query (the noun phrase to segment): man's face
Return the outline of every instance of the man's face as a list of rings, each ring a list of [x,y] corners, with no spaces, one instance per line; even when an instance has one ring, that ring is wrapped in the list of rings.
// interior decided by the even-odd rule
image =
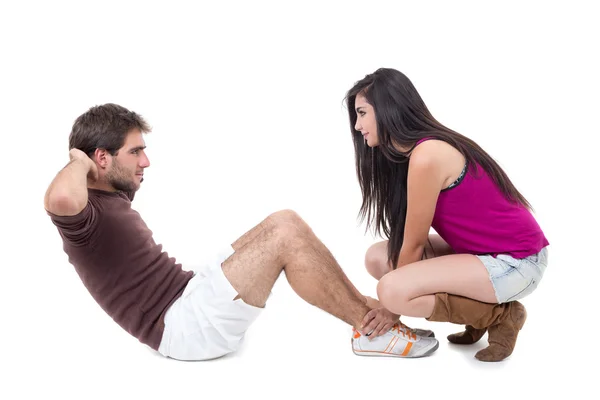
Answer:
[[[106,179],[109,184],[117,190],[129,192],[138,190],[143,179],[144,169],[150,166],[150,162],[144,150],[146,146],[140,131],[136,129],[128,133],[124,146],[118,150],[116,155],[111,157],[112,161],[110,166],[106,174]]]

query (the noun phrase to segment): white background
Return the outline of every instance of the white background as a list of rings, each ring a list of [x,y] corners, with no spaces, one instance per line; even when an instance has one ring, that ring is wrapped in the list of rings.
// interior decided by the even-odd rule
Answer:
[[[0,398],[71,398],[94,399],[149,398],[299,399],[312,398],[376,399],[390,396],[419,398],[470,399],[540,398],[598,392],[592,373],[598,358],[597,285],[598,280],[596,175],[599,94],[598,15],[589,1],[551,2],[505,1],[494,6],[481,2],[381,2],[377,1],[213,2],[23,2],[0,5],[0,77],[1,193],[0,361],[2,368]],[[143,114],[154,128],[146,138],[151,164],[134,203],[161,244],[188,269],[221,240],[231,242],[270,213],[287,207],[297,211],[331,250],[354,283],[364,294],[375,295],[375,282],[363,268],[364,252],[375,240],[356,219],[361,200],[354,170],[354,156],[343,96],[356,80],[382,66],[400,69],[412,80],[436,119],[475,140],[497,160],[536,209],[536,216],[551,243],[549,268],[537,291],[523,301],[530,313],[513,355],[503,363],[483,364],[472,357],[486,342],[467,348],[450,347],[444,337],[460,327],[405,317],[406,324],[435,329],[441,348],[425,359],[388,359],[356,357],[350,350],[350,327],[298,299],[284,279],[278,281],[266,310],[251,328],[243,351],[216,361],[192,363],[163,359],[123,331],[95,304],[66,260],[57,231],[43,210],[43,196],[48,184],[68,160],[67,137],[74,119],[93,105],[114,102]]]

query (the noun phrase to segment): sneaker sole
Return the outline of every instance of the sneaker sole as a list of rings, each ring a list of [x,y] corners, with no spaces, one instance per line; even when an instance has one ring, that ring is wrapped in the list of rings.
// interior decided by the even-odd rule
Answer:
[[[419,355],[411,356],[402,356],[399,354],[379,352],[363,351],[356,351],[353,347],[352,349],[354,354],[358,356],[382,357],[408,358],[418,358],[425,357],[431,354],[437,350],[439,346],[439,342],[436,342],[435,346],[428,350],[424,353]]]

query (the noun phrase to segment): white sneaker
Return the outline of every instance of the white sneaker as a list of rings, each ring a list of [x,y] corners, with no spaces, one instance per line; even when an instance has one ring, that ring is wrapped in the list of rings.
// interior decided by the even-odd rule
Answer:
[[[425,337],[435,337],[434,331],[417,328],[411,328],[399,321],[399,325],[404,328],[418,336]]]
[[[422,337],[415,334],[399,324],[395,324],[388,332],[380,336],[371,338],[362,334],[353,328],[352,348],[354,353],[361,356],[385,356],[390,357],[413,358],[428,356],[438,348],[439,342],[434,337]]]

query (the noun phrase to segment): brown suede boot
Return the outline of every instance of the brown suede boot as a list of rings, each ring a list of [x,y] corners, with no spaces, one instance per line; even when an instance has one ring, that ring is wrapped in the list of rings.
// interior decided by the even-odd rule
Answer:
[[[435,296],[435,303],[433,313],[427,320],[469,325],[478,330],[489,329],[488,337],[489,347],[478,352],[475,357],[481,361],[501,361],[511,354],[515,346],[519,330],[523,327],[526,317],[525,307],[517,301],[501,304],[495,304],[485,303],[459,296],[438,292]]]
[[[452,334],[447,336],[448,341],[454,344],[468,345],[473,344],[480,340],[486,332],[487,330],[486,328],[480,329],[475,328],[470,325],[466,325],[465,331],[458,333]]]
[[[498,361],[504,359],[512,354],[516,343],[518,333],[522,328],[525,322],[527,314],[524,306],[517,301],[502,304],[506,306],[505,318],[500,322],[489,327],[488,341],[490,345],[486,348],[481,350],[474,355],[479,361]]]

